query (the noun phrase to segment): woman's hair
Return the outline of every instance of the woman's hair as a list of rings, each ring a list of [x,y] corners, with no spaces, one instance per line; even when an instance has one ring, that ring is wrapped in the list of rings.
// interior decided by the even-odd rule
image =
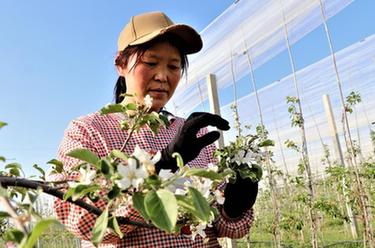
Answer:
[[[173,46],[179,51],[181,59],[181,63],[182,73],[183,75],[185,73],[188,66],[188,60],[183,48],[179,37],[169,33],[160,36],[148,42],[141,44],[127,47],[123,51],[119,52],[119,53],[115,60],[115,65],[118,66],[123,67],[127,65],[129,61],[129,59],[132,55],[136,55],[137,59],[133,67],[134,67],[139,63],[141,58],[145,52],[157,43],[162,42],[167,42]],[[126,93],[126,82],[124,77],[120,76],[117,81],[114,90],[114,98],[116,103],[120,103],[124,98],[123,94]]]

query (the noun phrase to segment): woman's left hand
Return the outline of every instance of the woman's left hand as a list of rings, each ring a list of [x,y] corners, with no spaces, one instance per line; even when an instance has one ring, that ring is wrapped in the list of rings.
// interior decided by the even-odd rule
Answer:
[[[225,188],[224,193],[225,200],[224,203],[224,211],[227,216],[231,218],[235,218],[240,217],[243,213],[251,208],[255,203],[258,191],[258,182],[253,182],[251,179],[247,178],[244,179],[237,175],[237,179],[235,183],[228,183]]]

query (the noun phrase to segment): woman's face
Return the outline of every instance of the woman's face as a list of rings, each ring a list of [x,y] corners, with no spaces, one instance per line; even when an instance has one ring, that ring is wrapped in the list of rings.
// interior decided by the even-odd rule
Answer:
[[[172,96],[176,88],[181,77],[181,58],[178,49],[167,42],[160,42],[148,49],[140,59],[137,65],[134,66],[137,60],[137,55],[131,56],[127,65],[124,67],[117,66],[118,71],[121,76],[125,77],[126,82],[127,92],[129,94],[135,95],[139,101],[143,101],[144,97],[148,94],[153,98],[153,102],[151,110],[158,111],[167,103]]]

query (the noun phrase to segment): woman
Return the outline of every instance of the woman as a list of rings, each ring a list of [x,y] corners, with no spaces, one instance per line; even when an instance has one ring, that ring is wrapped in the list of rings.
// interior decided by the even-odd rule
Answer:
[[[164,14],[160,12],[150,12],[133,17],[120,34],[118,42],[118,52],[115,63],[119,76],[115,89],[115,100],[120,103],[123,99],[122,93],[134,94],[137,101],[142,101],[147,94],[153,98],[151,110],[167,115],[171,122],[169,128],[162,128],[156,137],[146,128],[133,135],[125,150],[128,154],[132,153],[136,145],[147,151],[161,151],[162,155],[161,159],[156,165],[156,172],[165,169],[177,170],[176,162],[171,155],[175,152],[179,152],[183,158],[184,162],[193,167],[205,167],[213,161],[212,154],[214,150],[213,142],[220,137],[217,131],[207,132],[206,126],[211,125],[223,130],[229,130],[228,122],[217,115],[206,113],[193,113],[186,121],[162,110],[173,94],[183,73],[186,69],[188,63],[186,55],[198,52],[202,47],[202,41],[199,34],[190,26],[179,24],[175,24]],[[213,226],[206,229],[208,242],[204,243],[202,238],[198,237],[193,241],[186,232],[179,235],[170,235],[156,228],[139,227],[130,225],[122,225],[121,229],[124,234],[123,240],[109,232],[105,237],[100,247],[219,247],[217,237],[239,238],[247,234],[253,219],[251,208],[255,200],[257,191],[257,184],[242,183],[232,184],[224,190],[226,199],[219,218],[214,222]],[[71,121],[58,152],[58,157],[64,164],[65,171],[69,171],[80,162],[64,154],[76,148],[88,148],[102,158],[114,149],[120,149],[126,138],[127,133],[121,130],[119,124],[122,118],[119,114],[100,115],[98,112]],[[97,217],[70,203],[56,200],[55,205],[56,214],[61,221],[70,231],[81,239],[84,247],[90,247],[91,230]],[[131,220],[143,222],[142,218],[130,203],[126,205],[117,210],[113,215],[126,217]],[[104,210],[106,203],[103,199],[92,204]],[[76,172],[71,172],[69,180],[77,177]],[[126,98],[127,101],[135,101],[135,98]]]

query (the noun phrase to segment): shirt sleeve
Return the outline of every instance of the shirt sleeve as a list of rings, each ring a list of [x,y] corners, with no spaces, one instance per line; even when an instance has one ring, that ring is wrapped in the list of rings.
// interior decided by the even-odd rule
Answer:
[[[91,130],[89,125],[80,121],[72,121],[65,132],[64,137],[58,151],[58,158],[64,165],[65,175],[58,175],[54,178],[69,180],[74,180],[78,179],[78,173],[73,171],[73,168],[81,162],[79,160],[66,156],[66,153],[74,149],[81,148],[86,148],[99,155],[95,146],[98,142],[92,142],[94,130]],[[55,212],[58,218],[66,228],[76,236],[84,240],[89,240],[92,236],[91,231],[95,223],[97,216],[78,206],[69,202],[56,199],[54,205]],[[143,222],[142,218],[136,210],[132,207],[132,203],[130,202],[117,209],[113,214],[116,216],[121,216],[133,221]],[[107,204],[102,198],[95,202],[93,202],[87,198],[82,199],[91,205],[92,205],[102,210],[104,210]],[[109,232],[104,236],[103,243],[110,243],[119,241],[119,237]],[[121,230],[125,235],[134,230],[137,226],[129,225],[120,225]]]
[[[220,214],[213,224],[213,225],[217,232],[219,238],[220,237],[227,237],[233,239],[238,239],[243,237],[249,233],[250,228],[252,225],[254,218],[253,214],[253,210],[252,208],[244,213],[243,214],[242,216],[235,219],[232,219],[224,217],[221,213],[221,207],[219,207],[219,210]]]

